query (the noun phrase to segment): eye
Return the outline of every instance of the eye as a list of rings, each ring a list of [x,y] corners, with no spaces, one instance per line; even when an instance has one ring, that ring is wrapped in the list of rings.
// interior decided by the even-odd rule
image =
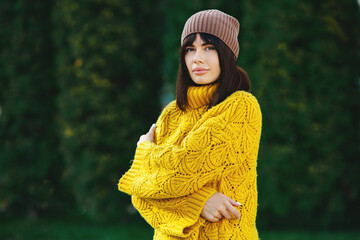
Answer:
[[[207,50],[215,50],[215,47],[211,45],[212,46],[208,46],[204,49]]]
[[[185,52],[187,52],[194,51],[194,48],[190,47],[186,47],[188,48],[185,48]]]

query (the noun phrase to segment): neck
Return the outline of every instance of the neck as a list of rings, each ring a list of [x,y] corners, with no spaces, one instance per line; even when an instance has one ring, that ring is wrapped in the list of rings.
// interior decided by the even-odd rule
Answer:
[[[188,102],[190,108],[198,108],[205,105],[208,105],[213,98],[213,95],[217,87],[217,84],[208,84],[210,85],[193,86],[189,87],[187,92]]]

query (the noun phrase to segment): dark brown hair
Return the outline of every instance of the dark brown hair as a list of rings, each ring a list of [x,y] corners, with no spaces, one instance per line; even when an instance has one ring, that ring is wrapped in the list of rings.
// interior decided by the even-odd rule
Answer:
[[[213,45],[218,53],[221,72],[219,78],[211,84],[218,84],[218,86],[208,107],[208,109],[216,105],[224,100],[234,92],[240,90],[250,92],[251,85],[247,74],[241,67],[237,66],[234,54],[221,40],[213,35],[204,33],[199,33],[201,38],[205,43]],[[187,91],[190,86],[201,86],[192,81],[185,62],[186,47],[192,45],[196,38],[196,33],[193,33],[185,38],[183,44],[180,49],[180,64],[178,74],[176,92],[176,102],[178,107],[183,111],[188,107]]]

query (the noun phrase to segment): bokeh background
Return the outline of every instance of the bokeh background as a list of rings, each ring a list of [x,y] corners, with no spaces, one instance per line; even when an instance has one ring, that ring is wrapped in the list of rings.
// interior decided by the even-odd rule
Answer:
[[[270,1],[154,0],[7,0],[0,3],[0,239],[151,239],[152,230],[131,206],[130,197],[116,190],[118,180],[129,167],[135,151],[138,138],[155,122],[163,107],[174,98],[181,32],[186,19],[199,10],[216,8],[236,17],[241,23],[239,39],[240,49],[238,64],[246,70],[252,83],[252,93],[257,97],[263,112],[263,130],[258,161],[258,180],[259,200],[257,224],[262,239],[360,239],[360,156],[359,152],[360,32],[360,9],[357,0],[276,0]]]

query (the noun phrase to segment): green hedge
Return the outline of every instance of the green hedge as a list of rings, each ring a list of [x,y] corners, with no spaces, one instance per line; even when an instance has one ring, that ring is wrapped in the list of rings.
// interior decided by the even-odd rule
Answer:
[[[13,2],[9,1],[2,1],[0,7],[0,20],[1,28],[0,35],[1,43],[0,72],[1,84],[0,105],[1,109],[0,116],[0,167],[1,171],[0,178],[0,211],[8,214],[38,216],[45,212],[51,212],[62,209],[63,196],[68,192],[63,186],[59,178],[64,166],[60,159],[58,148],[59,140],[57,133],[55,121],[57,110],[55,102],[58,92],[56,81],[54,77],[54,46],[51,38],[52,26],[50,21],[52,5],[52,1],[36,1],[32,2],[20,1]]]
[[[159,112],[159,100],[153,96],[159,96],[160,85],[161,55],[159,37],[156,33],[156,27],[160,18],[154,11],[152,17],[146,15],[145,7],[149,7],[149,3],[143,2],[141,6],[131,6],[131,2],[121,1],[90,1],[76,2],[69,0],[58,1],[54,9],[54,16],[55,28],[54,39],[57,48],[56,63],[56,71],[60,92],[57,99],[59,110],[60,135],[61,139],[60,152],[66,164],[63,177],[75,197],[78,209],[84,214],[94,219],[116,218],[121,216],[121,210],[123,195],[117,191],[117,182],[122,173],[129,167],[135,148],[135,144],[140,135],[144,133],[154,120]],[[145,21],[149,20],[147,26],[138,23]]]
[[[359,160],[358,136],[359,131],[357,106],[359,102],[358,77],[359,56],[356,50],[359,45],[359,14],[358,7],[354,1],[335,2],[331,1],[279,1],[263,4],[247,1],[244,7],[243,50],[245,66],[254,82],[254,89],[263,111],[263,131],[259,161],[259,217],[264,224],[271,226],[288,225],[314,227],[355,226],[353,211],[359,211],[359,206],[355,204],[359,197]]]

